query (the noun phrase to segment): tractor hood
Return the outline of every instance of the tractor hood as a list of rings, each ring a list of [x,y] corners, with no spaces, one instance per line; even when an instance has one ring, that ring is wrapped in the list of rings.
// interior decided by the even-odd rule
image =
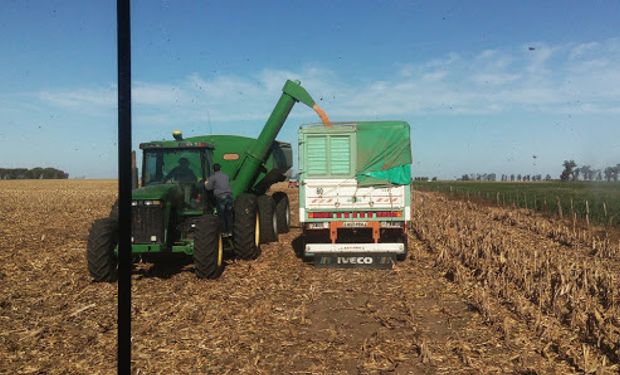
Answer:
[[[177,190],[178,192],[179,187],[175,184],[159,184],[155,185],[151,185],[132,190],[132,200],[169,200],[172,195],[178,195]]]

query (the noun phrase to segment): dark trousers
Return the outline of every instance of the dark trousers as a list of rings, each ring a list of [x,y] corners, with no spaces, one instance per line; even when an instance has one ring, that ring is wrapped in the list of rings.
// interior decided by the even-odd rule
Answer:
[[[232,231],[233,225],[233,202],[232,195],[228,194],[223,194],[216,197],[216,202],[218,214],[222,228],[223,232],[228,233]]]

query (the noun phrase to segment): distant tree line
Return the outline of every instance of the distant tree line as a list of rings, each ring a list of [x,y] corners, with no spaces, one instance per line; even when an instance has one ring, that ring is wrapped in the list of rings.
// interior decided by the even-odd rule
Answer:
[[[564,168],[560,176],[560,181],[597,181],[618,182],[620,175],[620,164],[604,168],[596,169],[588,165],[578,166],[574,160],[565,160],[562,164]],[[551,181],[553,177],[549,174],[545,174],[544,179],[542,174],[502,174],[499,181],[506,182],[518,182],[545,181]],[[469,174],[463,174],[457,181],[497,181],[497,175],[494,173],[473,173]]]
[[[509,175],[501,175],[501,181],[505,182],[509,181],[513,182],[517,181],[518,182],[545,181],[549,181],[553,180],[550,174],[548,174],[543,178],[542,174],[531,175],[529,174],[513,174]]]
[[[514,181],[520,182],[543,181],[543,176],[540,174],[533,175],[531,174],[513,174],[509,175],[505,174],[502,174],[499,180],[503,182],[516,182]],[[458,180],[463,181],[489,181],[493,182],[498,180],[498,177],[496,173],[485,173],[481,174],[477,173],[471,174],[465,174],[461,176]],[[550,181],[552,178],[548,173],[544,178],[545,181]]]
[[[466,181],[496,181],[496,174],[494,173],[485,173],[481,174],[477,173],[474,173],[470,174],[463,174],[459,180]]]
[[[32,169],[20,168],[8,169],[4,168],[0,168],[0,180],[15,179],[66,179],[70,176],[63,171],[53,168],[45,168],[37,167]]]
[[[560,181],[598,181],[617,182],[620,174],[620,164],[616,164],[615,166],[610,166],[605,168],[595,169],[588,165],[578,167],[577,163],[573,160],[565,160],[562,164],[564,168],[560,176]]]

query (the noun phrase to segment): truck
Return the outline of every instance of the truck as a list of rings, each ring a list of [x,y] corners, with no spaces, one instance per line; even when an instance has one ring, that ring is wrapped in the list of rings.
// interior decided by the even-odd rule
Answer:
[[[276,137],[295,103],[300,102],[312,108],[326,125],[330,122],[327,116],[298,81],[287,80],[282,90],[282,94],[257,139],[232,135],[210,135],[184,138],[181,131],[175,131],[171,140],[144,142],[139,146],[143,153],[141,186],[132,190],[131,213],[131,253],[134,258],[149,261],[164,261],[175,254],[192,257],[196,277],[213,279],[221,276],[224,266],[224,253],[230,253],[240,259],[253,259],[259,256],[261,244],[277,240],[277,234],[288,232],[290,223],[289,198],[283,191],[267,195],[270,186],[285,179],[287,170],[292,166],[291,144],[276,141]],[[118,206],[116,202],[108,217],[94,221],[90,230],[87,245],[87,261],[89,273],[94,281],[113,281],[117,278],[118,240]],[[233,226],[231,236],[224,237],[212,195],[206,190],[205,183],[212,174],[214,163],[220,164],[222,171],[229,177],[233,199]],[[172,177],[174,168],[182,165],[188,178]]]
[[[303,236],[301,257],[318,265],[347,267],[354,266],[388,268],[396,261],[405,260],[407,255],[407,229],[411,219],[410,196],[411,174],[411,148],[409,123],[402,121],[333,122],[329,127],[322,124],[302,125],[299,129],[299,220],[303,230]]]

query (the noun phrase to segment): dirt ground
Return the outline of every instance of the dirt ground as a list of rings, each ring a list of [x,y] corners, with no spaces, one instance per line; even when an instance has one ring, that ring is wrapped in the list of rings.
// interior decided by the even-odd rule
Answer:
[[[135,374],[444,374],[516,373],[524,374],[617,373],[620,350],[619,291],[608,286],[618,286],[619,253],[614,244],[594,239],[583,233],[569,233],[551,221],[529,213],[451,201],[433,193],[415,193],[413,199],[414,223],[409,239],[409,258],[391,270],[334,269],[316,268],[296,257],[292,245],[299,236],[296,189],[281,187],[291,198],[293,229],[276,243],[263,245],[261,257],[254,261],[229,260],[222,278],[212,281],[195,279],[191,264],[176,262],[167,265],[137,264],[133,277],[133,365]],[[85,257],[87,233],[94,219],[107,215],[116,195],[116,181],[0,181],[0,233],[3,239],[0,254],[0,374],[115,374],[116,334],[116,284],[90,283]],[[567,262],[566,278],[562,267]]]

